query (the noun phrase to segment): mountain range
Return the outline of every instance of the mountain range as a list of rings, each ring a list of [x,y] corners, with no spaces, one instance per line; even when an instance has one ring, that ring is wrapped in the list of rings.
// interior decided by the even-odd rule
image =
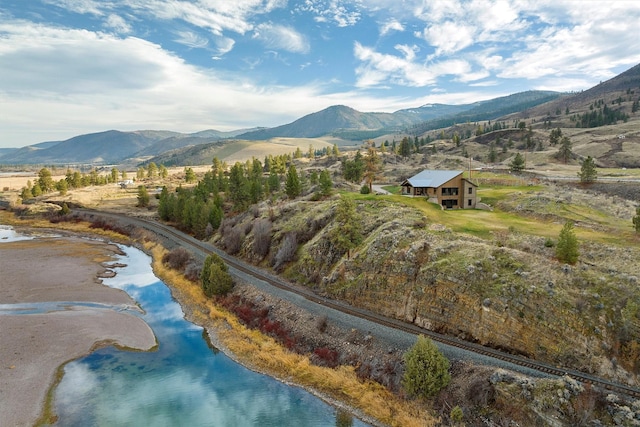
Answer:
[[[114,130],[77,136],[64,141],[49,141],[17,149],[3,149],[0,153],[0,164],[117,164],[143,161],[163,154],[191,150],[199,146],[220,146],[231,140],[258,141],[267,141],[274,138],[315,138],[328,136],[346,141],[360,141],[392,133],[404,132],[414,135],[420,135],[430,130],[444,128],[457,124],[502,119],[510,115],[512,118],[543,115],[547,112],[578,105],[586,105],[609,93],[629,93],[630,89],[640,87],[640,64],[627,71],[586,91],[571,94],[547,91],[528,91],[484,101],[461,105],[431,104],[392,113],[361,112],[344,105],[336,105],[300,118],[288,124],[271,128],[242,129],[229,132],[210,130],[187,134],[168,131],[147,130],[126,132]]]

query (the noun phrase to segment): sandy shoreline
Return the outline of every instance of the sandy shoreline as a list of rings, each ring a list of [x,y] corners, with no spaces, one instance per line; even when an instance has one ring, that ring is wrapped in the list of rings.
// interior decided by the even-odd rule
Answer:
[[[121,346],[143,350],[151,349],[156,343],[154,334],[146,323],[134,315],[103,308],[77,307],[69,310],[27,315],[0,314],[0,418],[6,426],[28,426],[34,424],[42,412],[47,392],[55,380],[56,370],[66,362],[87,354],[97,346],[114,343]],[[70,237],[58,237],[0,243],[0,304],[32,303],[55,301],[73,301],[92,302],[116,305],[135,303],[125,292],[102,285],[98,277],[106,272],[103,263],[110,262],[119,250],[116,246],[93,240]]]

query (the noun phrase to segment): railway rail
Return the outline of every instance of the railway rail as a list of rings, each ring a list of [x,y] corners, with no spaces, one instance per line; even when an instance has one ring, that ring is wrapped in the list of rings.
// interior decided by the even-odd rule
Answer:
[[[367,310],[351,306],[345,303],[320,296],[309,289],[298,286],[288,282],[283,279],[242,261],[209,244],[196,239],[162,223],[120,214],[83,210],[85,214],[112,218],[116,220],[125,220],[170,240],[207,254],[214,253],[221,257],[230,267],[263,281],[274,287],[299,295],[314,303],[397,330],[416,335],[422,334],[440,343],[537,371],[552,376],[560,377],[567,375],[577,381],[605,389],[620,394],[640,399],[640,389],[608,380],[576,370],[559,367],[496,349],[442,334],[422,328],[416,325],[383,316]]]

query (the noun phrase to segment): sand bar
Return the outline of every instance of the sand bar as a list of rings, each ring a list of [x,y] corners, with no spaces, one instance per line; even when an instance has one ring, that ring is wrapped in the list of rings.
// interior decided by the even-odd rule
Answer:
[[[97,346],[113,343],[134,349],[147,350],[156,345],[154,333],[143,320],[129,313],[104,308],[76,307],[69,310],[37,314],[0,314],[0,419],[5,426],[31,426],[42,413],[47,392],[55,380],[56,369],[64,363],[90,353]],[[103,263],[113,261],[113,255],[118,252],[117,246],[93,240],[69,237],[58,237],[0,243],[0,304],[8,304],[62,301],[92,302],[113,305],[131,305],[135,303],[125,292],[102,285],[98,277],[106,272]]]

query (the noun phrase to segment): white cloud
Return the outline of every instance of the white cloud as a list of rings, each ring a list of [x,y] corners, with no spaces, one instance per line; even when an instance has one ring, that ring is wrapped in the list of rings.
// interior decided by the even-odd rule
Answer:
[[[397,45],[396,49],[403,53],[404,57],[380,53],[369,47],[364,46],[357,42],[354,46],[354,56],[363,63],[356,68],[357,87],[373,87],[391,83],[404,86],[422,87],[434,84],[438,76],[446,74],[458,74],[464,67],[464,61],[449,61],[436,63],[426,66],[414,61],[417,47],[402,45]]]
[[[263,23],[256,26],[252,37],[262,42],[266,47],[279,50],[284,50],[296,53],[308,53],[310,48],[309,44],[305,37],[294,29],[295,28],[279,25],[275,25],[271,23]]]
[[[81,14],[90,14],[100,16],[104,14],[102,10],[103,6],[100,1],[96,0],[42,0],[46,3],[74,12]]]
[[[176,34],[177,38],[173,41],[182,44],[191,48],[204,48],[208,46],[209,42],[207,38],[200,35],[194,32],[190,31],[177,31]]]
[[[403,25],[395,19],[392,19],[382,24],[380,28],[380,36],[384,36],[393,31],[403,32],[405,29]]]
[[[118,15],[114,14],[110,14],[107,18],[104,26],[112,29],[121,34],[128,34],[132,32],[132,28],[125,20],[125,19]]]
[[[218,59],[225,54],[229,52],[234,48],[235,42],[233,39],[225,37],[217,37],[214,42],[217,50],[214,58]]]
[[[424,29],[421,33],[415,35],[421,37],[436,48],[436,55],[448,54],[457,52],[473,44],[476,31],[473,27],[458,22],[448,21],[432,25]]]
[[[360,10],[362,6],[361,0],[305,0],[303,4],[298,5],[295,9],[298,13],[307,12],[315,15],[314,19],[318,22],[332,22],[341,27],[354,26],[361,18],[361,14]]]
[[[128,130],[147,129],[167,129],[188,132],[211,128],[228,130],[259,125],[275,126],[298,118],[301,113],[317,111],[316,107],[330,105],[317,84],[295,87],[277,86],[261,87],[236,75],[218,73],[189,65],[180,58],[164,50],[158,45],[133,37],[123,38],[81,30],[53,28],[22,21],[0,24],[0,63],[12,65],[0,67],[0,128],[4,129],[0,144],[7,146],[20,146],[48,140],[64,139],[83,133],[112,129]],[[36,134],[33,129],[46,129],[46,134]]]

